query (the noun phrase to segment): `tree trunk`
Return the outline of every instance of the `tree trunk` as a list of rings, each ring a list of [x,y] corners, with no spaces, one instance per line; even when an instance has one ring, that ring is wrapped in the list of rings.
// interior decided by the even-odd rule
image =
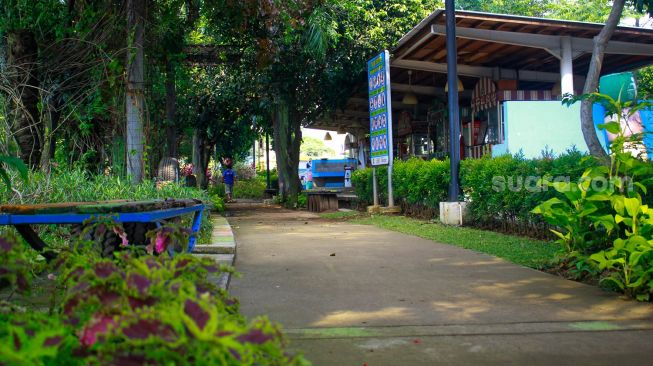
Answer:
[[[199,17],[199,11],[200,5],[198,0],[186,0],[186,13],[187,17],[186,18],[187,22],[191,24],[195,22]]]
[[[127,57],[127,66],[126,111],[127,124],[126,133],[127,174],[131,177],[132,183],[137,184],[142,181],[144,173],[144,160],[143,156],[144,146],[143,126],[144,110],[144,52],[143,48],[144,36],[145,0],[127,0],[127,15],[128,33],[127,38],[130,42]]]
[[[592,93],[597,91],[601,72],[602,64],[606,47],[620,20],[623,11],[625,0],[614,0],[611,11],[605,25],[600,32],[594,39],[593,53],[590,62],[586,80],[583,91],[584,94]],[[593,117],[592,109],[593,105],[592,101],[584,100],[581,104],[581,127],[585,141],[588,147],[590,154],[598,158],[603,161],[608,161],[608,156],[601,144],[596,133]]]
[[[202,179],[198,181],[199,187],[203,189],[208,189],[209,181],[208,175],[206,174],[208,167],[214,144],[210,143],[207,139],[204,139],[202,146],[201,157],[201,163]]]
[[[288,103],[285,101],[280,101],[276,107],[273,123],[274,133],[274,148],[277,160],[278,175],[279,181],[279,192],[284,202],[294,203],[300,191],[301,184],[298,173],[300,148],[302,136],[301,131],[301,125],[297,116],[289,111]]]
[[[34,35],[31,31],[20,30],[8,33],[8,70],[15,95],[11,96],[14,111],[13,132],[19,147],[21,159],[33,169],[38,168],[40,162],[42,145],[42,126],[39,119],[38,103],[39,99],[37,71],[37,64],[38,46]]]
[[[175,71],[175,67],[169,59],[166,62],[166,136],[167,156],[172,157],[177,157],[177,128],[175,124],[176,112],[176,94]]]
[[[50,106],[50,110],[46,118],[45,123],[46,124],[44,134],[44,144],[40,162],[42,172],[49,174],[50,170],[50,162],[54,157],[56,149],[56,142],[55,133],[62,113],[60,103],[54,101]]]
[[[206,172],[208,168],[210,157],[212,153],[213,145],[208,139],[205,132],[199,129],[195,129],[193,133],[192,144],[192,155],[193,173],[196,178],[198,188],[207,189],[209,181]]]
[[[201,141],[200,132],[197,128],[193,131],[192,142],[192,161],[193,169],[192,174],[196,176],[196,180],[200,180],[198,176],[201,172],[200,166],[201,164]]]

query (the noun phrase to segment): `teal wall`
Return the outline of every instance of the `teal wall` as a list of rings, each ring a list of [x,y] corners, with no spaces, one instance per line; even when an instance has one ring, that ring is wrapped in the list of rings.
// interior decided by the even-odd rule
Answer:
[[[505,138],[504,143],[493,147],[493,156],[498,156],[507,153],[515,154],[521,151],[526,158],[536,158],[542,156],[542,151],[546,149],[555,153],[559,154],[573,147],[582,152],[588,152],[580,126],[580,102],[568,107],[562,105],[560,101],[508,101],[503,103]]]

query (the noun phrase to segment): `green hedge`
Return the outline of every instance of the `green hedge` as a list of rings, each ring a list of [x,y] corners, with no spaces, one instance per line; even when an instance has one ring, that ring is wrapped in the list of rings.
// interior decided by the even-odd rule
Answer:
[[[440,201],[446,199],[449,185],[449,161],[441,161],[437,160],[425,161],[415,158],[407,161],[399,161],[395,162],[393,174],[393,182],[395,201],[407,212],[419,216],[430,216],[434,215]],[[372,169],[356,170],[352,176],[352,182],[360,199],[366,203],[371,203],[373,199],[372,176]],[[379,190],[379,198],[381,202],[387,202],[387,168],[380,166],[377,170],[377,175]]]
[[[554,177],[567,177],[573,181],[581,176],[584,170],[594,163],[582,153],[571,150],[556,158],[526,159],[521,156],[512,156],[508,155],[496,158],[470,159],[461,162],[461,187],[469,206],[470,221],[476,226],[512,232],[547,235],[546,226],[540,218],[529,213],[535,206],[556,194],[551,190],[535,192],[525,189],[514,190],[508,189],[497,189],[502,181],[505,187],[518,187],[526,181],[526,177],[531,177],[529,187],[536,188],[537,178],[548,174]],[[448,196],[449,174],[449,161],[411,159],[407,161],[396,161],[394,165],[393,180],[395,200],[407,214],[433,217],[437,215],[439,202],[446,200]],[[354,172],[352,181],[358,196],[366,204],[372,203],[372,170],[368,168]],[[387,168],[377,168],[380,202],[387,202]]]
[[[496,158],[471,159],[463,161],[461,165],[461,184],[466,200],[470,201],[469,208],[470,221],[476,226],[487,228],[532,235],[548,235],[548,227],[541,218],[532,214],[531,210],[540,203],[554,197],[557,193],[551,189],[538,189],[537,180],[545,176],[557,177],[561,179],[577,180],[588,166],[594,164],[593,160],[578,151],[572,150],[556,158],[526,159],[520,156],[513,156],[507,155]],[[497,189],[502,184],[509,189]]]

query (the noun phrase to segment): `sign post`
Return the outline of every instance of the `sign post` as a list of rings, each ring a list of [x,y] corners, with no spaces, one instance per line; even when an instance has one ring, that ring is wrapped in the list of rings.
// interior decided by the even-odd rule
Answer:
[[[393,149],[392,132],[392,117],[391,94],[390,71],[390,53],[386,50],[368,61],[368,84],[370,116],[370,149],[371,163],[375,171],[377,166],[388,165],[388,207],[394,207],[394,200],[392,186]],[[374,185],[375,197],[375,202],[377,202],[376,191],[376,184]]]

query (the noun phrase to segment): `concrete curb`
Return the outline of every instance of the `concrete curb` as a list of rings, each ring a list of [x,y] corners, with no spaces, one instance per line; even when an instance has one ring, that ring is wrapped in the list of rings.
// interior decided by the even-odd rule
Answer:
[[[210,244],[200,244],[196,245],[193,251],[193,255],[213,259],[219,265],[225,265],[234,266],[236,255],[236,244],[232,229],[224,216],[213,216],[211,219],[213,223],[213,230]],[[209,279],[219,287],[227,291],[232,277],[230,273],[223,273],[218,276],[209,277]]]

